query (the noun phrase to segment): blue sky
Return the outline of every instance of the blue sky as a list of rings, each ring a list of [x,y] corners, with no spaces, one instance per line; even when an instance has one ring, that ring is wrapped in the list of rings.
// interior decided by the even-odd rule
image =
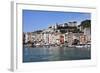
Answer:
[[[84,20],[89,19],[91,19],[91,14],[90,13],[86,13],[72,12],[65,12],[51,11],[44,11],[30,10],[23,10],[23,17],[22,15],[23,19],[23,31],[26,32],[30,32],[42,29],[45,29],[49,27],[47,26],[54,25],[57,23],[60,24],[66,23],[64,22],[76,21],[79,23]]]

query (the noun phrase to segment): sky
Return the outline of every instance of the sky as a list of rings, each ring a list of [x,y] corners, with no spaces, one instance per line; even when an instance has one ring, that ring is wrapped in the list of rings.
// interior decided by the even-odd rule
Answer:
[[[56,23],[61,24],[69,22],[77,21],[78,25],[79,24],[83,21],[87,19],[91,20],[89,19],[91,19],[91,14],[89,13],[84,13],[80,12],[82,13],[78,12],[65,12],[51,11],[46,11],[32,10],[23,10],[22,16],[23,14],[22,18],[23,16],[22,20],[23,18],[23,32],[33,32],[33,31],[45,29],[52,25],[55,25]]]

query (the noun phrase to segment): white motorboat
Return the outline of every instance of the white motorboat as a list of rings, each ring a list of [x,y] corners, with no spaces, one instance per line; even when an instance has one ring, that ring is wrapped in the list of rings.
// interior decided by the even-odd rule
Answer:
[[[74,47],[79,48],[87,48],[91,46],[92,45],[84,44],[79,44]]]

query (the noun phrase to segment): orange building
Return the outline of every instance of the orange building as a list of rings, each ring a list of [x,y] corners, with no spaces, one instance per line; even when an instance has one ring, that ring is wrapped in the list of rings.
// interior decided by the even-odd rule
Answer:
[[[82,35],[81,37],[80,35],[80,44],[85,44],[86,42],[86,35]]]

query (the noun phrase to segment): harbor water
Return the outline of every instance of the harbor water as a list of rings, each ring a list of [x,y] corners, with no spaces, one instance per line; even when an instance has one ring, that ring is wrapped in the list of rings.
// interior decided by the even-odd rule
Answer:
[[[57,47],[24,47],[23,50],[23,61],[24,63],[33,62],[39,62],[54,61],[62,61],[67,60],[65,61],[70,60],[84,60],[91,59],[91,48],[80,48],[66,47],[61,47],[55,46]]]

